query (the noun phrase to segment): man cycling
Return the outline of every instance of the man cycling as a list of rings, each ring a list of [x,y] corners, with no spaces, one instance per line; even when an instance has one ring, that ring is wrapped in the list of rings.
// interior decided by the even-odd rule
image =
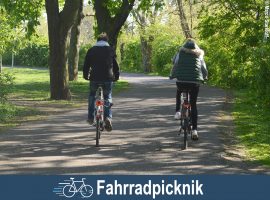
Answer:
[[[112,101],[112,91],[113,81],[117,81],[119,78],[119,67],[116,60],[116,56],[115,52],[112,47],[108,44],[108,37],[106,33],[101,33],[97,39],[97,43],[91,48],[88,51],[85,58],[83,70],[83,76],[85,80],[90,80],[90,90],[88,102],[88,120],[87,120],[90,125],[93,125],[94,121],[95,104],[95,95],[99,85],[102,85],[105,104],[104,109],[104,117],[105,127],[104,125],[105,130],[110,131],[112,130],[112,113],[111,109]]]
[[[207,79],[208,73],[205,62],[203,58],[204,52],[198,47],[193,39],[187,39],[183,46],[180,49],[178,53],[174,58],[174,65],[172,69],[170,77],[171,79],[175,78],[177,79],[176,86],[177,84],[176,105],[176,110],[175,119],[180,119],[180,96],[183,90],[189,89],[190,91],[191,114],[192,126],[192,139],[198,140],[197,123],[198,115],[197,110],[197,106],[196,104],[199,91],[200,83],[206,79]]]

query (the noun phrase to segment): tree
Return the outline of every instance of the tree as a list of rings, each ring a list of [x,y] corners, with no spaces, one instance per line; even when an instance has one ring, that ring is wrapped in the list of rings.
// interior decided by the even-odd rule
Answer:
[[[133,10],[132,13],[136,20],[139,26],[140,34],[141,47],[142,61],[142,67],[144,72],[152,72],[152,66],[151,62],[152,52],[152,44],[151,44],[154,39],[154,38],[153,34],[149,33],[147,33],[147,30],[150,26],[155,24],[156,18],[158,16],[158,12],[160,8],[162,8],[163,4],[163,0],[150,0],[152,1],[148,1],[143,4],[139,5],[138,8]]]
[[[105,0],[92,0],[92,2],[94,6],[96,19],[97,21],[97,32],[99,33],[103,32],[107,32],[108,35],[110,40],[110,45],[115,49],[116,49],[117,43],[117,39],[121,28],[125,22],[131,11],[134,5],[135,0],[124,0],[120,3],[119,1]]]
[[[70,81],[77,80],[78,76],[78,72],[79,54],[79,47],[80,29],[81,23],[83,16],[83,0],[80,0],[80,6],[79,8],[77,17],[73,26],[72,27],[70,35],[70,41],[68,57],[68,63],[69,75],[69,79]]]
[[[68,34],[77,17],[80,8],[81,2],[80,0],[66,0],[62,11],[59,11],[59,4],[58,0],[47,0],[45,1],[47,16],[48,23],[49,43],[50,51],[49,55],[50,77],[50,83],[51,99],[60,100],[70,100],[71,96],[68,84],[68,77],[67,54],[67,42]]]
[[[24,25],[25,32],[27,33],[27,36],[29,36],[35,32],[35,26],[39,24],[39,17],[41,14],[42,7],[43,3],[43,0],[30,0],[32,1],[24,0],[17,1],[5,0],[1,0],[0,5],[3,9],[4,8],[7,14],[9,23],[10,23],[10,26],[14,28],[19,26]]]
[[[5,14],[3,10],[0,14],[0,22],[1,20],[0,27],[0,74],[2,71],[2,54],[5,50],[7,47],[10,40],[11,34],[10,34],[12,29],[7,21],[6,15]]]
[[[264,29],[265,21],[264,16],[260,16],[260,13],[264,14],[264,2],[261,0],[247,0],[243,1],[235,0],[213,0],[207,8],[205,8],[200,18],[201,21],[199,27],[200,38],[203,39],[206,48],[207,54],[212,55],[207,58],[211,81],[217,85],[221,85],[225,87],[234,88],[247,88],[258,101],[269,106],[270,98],[270,57],[269,53],[270,47],[270,42],[263,42]]]
[[[177,0],[177,2],[179,13],[180,20],[182,29],[184,34],[186,38],[191,38],[192,36],[191,31],[188,24],[186,16],[185,11],[183,4],[183,0]]]
[[[140,37],[141,45],[142,63],[142,67],[144,72],[152,72],[152,66],[151,62],[152,52],[152,47],[151,42],[152,42],[154,38],[153,35],[146,34],[147,20],[145,14],[140,13],[138,12],[134,12],[134,16],[136,16],[136,18],[139,24],[140,28]]]
[[[19,27],[23,33],[29,36],[34,33],[34,27],[39,23],[38,18],[40,16],[42,4],[42,0],[34,0],[30,1],[26,0],[15,1],[5,0],[1,0],[0,3],[0,38],[1,36],[0,45],[0,54],[7,49],[7,47],[11,45],[12,41],[16,35],[14,30]],[[0,71],[2,67],[2,59],[1,61],[2,56],[0,56]]]

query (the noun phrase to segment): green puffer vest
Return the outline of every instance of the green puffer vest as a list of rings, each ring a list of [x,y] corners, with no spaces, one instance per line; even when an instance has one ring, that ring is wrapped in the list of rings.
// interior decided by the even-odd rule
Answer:
[[[197,55],[191,53],[187,53],[182,50],[180,50],[178,63],[175,65],[172,71],[172,75],[171,73],[172,78],[177,78],[177,80],[182,81],[195,82],[199,82],[203,81],[203,77],[201,69],[201,61]]]

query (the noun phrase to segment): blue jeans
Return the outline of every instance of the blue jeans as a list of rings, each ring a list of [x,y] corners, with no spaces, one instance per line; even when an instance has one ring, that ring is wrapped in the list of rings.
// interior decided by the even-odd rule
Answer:
[[[94,119],[95,105],[95,98],[96,92],[100,84],[102,84],[104,100],[104,105],[105,103],[104,110],[104,118],[112,118],[111,104],[112,102],[112,90],[113,82],[106,82],[94,81],[90,81],[90,91],[88,101],[88,119]]]

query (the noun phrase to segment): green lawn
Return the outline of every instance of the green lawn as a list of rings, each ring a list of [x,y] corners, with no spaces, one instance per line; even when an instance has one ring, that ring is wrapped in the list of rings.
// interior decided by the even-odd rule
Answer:
[[[248,159],[252,161],[258,162],[265,165],[270,166],[270,112],[269,108],[264,107],[258,103],[248,91],[239,91],[235,93],[234,112],[233,111],[234,120],[236,127],[236,135],[244,145],[246,148]]]
[[[72,95],[72,101],[56,101],[50,100],[49,85],[49,74],[48,70],[39,69],[23,68],[3,68],[3,73],[11,73],[15,78],[14,85],[12,89],[12,93],[8,96],[9,102],[4,104],[0,104],[0,128],[16,125],[20,121],[24,121],[30,119],[36,119],[48,114],[51,114],[45,109],[40,109],[46,107],[47,107],[54,111],[58,109],[63,110],[68,110],[82,105],[87,103],[87,99],[89,87],[89,82],[84,80],[80,71],[79,74],[79,81],[70,82],[70,87]],[[113,90],[114,94],[128,87],[128,83],[124,81],[118,81],[115,85]]]
[[[15,82],[12,94],[13,98],[25,99],[38,100],[49,100],[50,95],[49,94],[49,74],[47,70],[41,70],[26,68],[4,68],[4,72],[8,72],[14,75],[15,79]],[[82,77],[82,72],[79,72],[79,81],[70,82],[70,87],[72,94],[73,99],[76,100],[80,99],[81,100],[85,99],[88,92],[89,87],[88,86],[89,82],[84,80]],[[122,89],[128,87],[128,82],[120,81],[115,84],[114,88],[114,92],[117,92]]]

